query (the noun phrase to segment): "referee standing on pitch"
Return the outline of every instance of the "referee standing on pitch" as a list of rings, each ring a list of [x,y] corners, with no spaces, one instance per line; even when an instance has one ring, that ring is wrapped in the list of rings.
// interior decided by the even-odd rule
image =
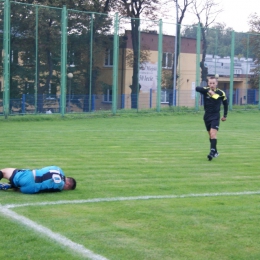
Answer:
[[[204,115],[204,120],[206,128],[209,134],[210,142],[210,152],[207,157],[210,162],[214,157],[218,157],[219,154],[217,150],[217,133],[219,128],[220,120],[220,109],[222,102],[224,107],[224,114],[220,121],[226,121],[228,110],[228,103],[227,98],[225,92],[217,88],[218,82],[216,77],[210,77],[208,80],[208,87],[201,87],[197,86],[196,91],[200,93],[203,97],[205,114]]]

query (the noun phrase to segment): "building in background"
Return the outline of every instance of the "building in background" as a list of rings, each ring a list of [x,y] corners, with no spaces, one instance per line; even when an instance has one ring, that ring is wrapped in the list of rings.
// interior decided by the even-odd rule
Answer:
[[[175,45],[175,36],[163,35],[162,56],[162,60],[158,61],[158,40],[159,36],[156,31],[145,31],[140,33],[140,50],[141,48],[139,78],[140,90],[138,97],[138,108],[142,109],[155,108],[157,104],[157,90],[161,89],[161,106],[167,106],[172,105],[173,93],[172,69],[173,65]],[[94,58],[100,70],[94,83],[95,92],[92,93],[93,97],[90,98],[80,97],[85,95],[73,95],[73,81],[77,76],[77,64],[73,66],[74,79],[67,79],[70,87],[67,92],[69,103],[67,112],[80,112],[84,111],[84,99],[88,101],[91,106],[91,110],[110,110],[112,107],[113,87],[113,39],[108,47],[104,47],[103,52]],[[194,38],[188,38],[182,37],[179,42],[180,44],[180,51],[177,70],[178,78],[175,94],[175,102],[176,106],[195,107],[196,68],[197,52],[197,40]],[[117,108],[129,109],[132,108],[131,101],[131,89],[133,69],[132,65],[133,53],[131,30],[127,30],[123,36],[120,36],[120,42],[118,60],[118,68],[117,79],[118,85]],[[257,90],[250,88],[249,79],[253,74],[252,70],[256,67],[252,59],[239,58],[235,58],[234,65],[234,79],[233,104],[256,104],[258,100]],[[209,76],[219,74],[219,87],[229,94],[230,84],[230,57],[223,57],[207,55],[205,62]],[[34,112],[36,108],[32,105],[28,106],[25,92],[22,99],[11,102],[13,111]],[[59,112],[59,98],[51,98],[47,97],[44,102],[44,109],[49,111],[50,108],[55,112]],[[160,87],[157,82],[158,72],[158,65],[161,61],[162,69],[162,79]],[[19,60],[19,54],[17,51],[17,66],[24,66]],[[34,87],[34,81],[26,83]],[[55,70],[52,75],[59,75]],[[3,84],[0,84],[1,90],[3,90]]]

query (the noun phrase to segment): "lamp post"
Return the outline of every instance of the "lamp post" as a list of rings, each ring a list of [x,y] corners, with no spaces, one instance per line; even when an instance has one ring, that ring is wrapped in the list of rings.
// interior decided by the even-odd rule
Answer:
[[[71,98],[71,83],[73,76],[73,72],[72,74],[71,72],[67,74],[67,76],[69,80],[69,87],[68,91],[69,97],[68,104],[69,108],[68,106],[68,112],[70,112],[70,108]]]

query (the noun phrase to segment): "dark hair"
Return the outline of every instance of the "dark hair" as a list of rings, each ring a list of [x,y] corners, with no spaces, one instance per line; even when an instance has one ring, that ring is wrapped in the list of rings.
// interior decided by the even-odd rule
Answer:
[[[219,80],[214,76],[212,76],[208,79],[215,79],[217,81]]]
[[[66,177],[68,178],[71,185],[71,190],[74,190],[76,187],[76,180],[75,179],[71,177]]]

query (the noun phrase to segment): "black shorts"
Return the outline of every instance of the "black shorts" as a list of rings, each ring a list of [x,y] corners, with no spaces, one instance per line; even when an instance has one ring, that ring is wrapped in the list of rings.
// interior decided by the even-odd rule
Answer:
[[[16,187],[13,182],[13,178],[15,177],[16,173],[20,171],[20,169],[15,169],[12,174],[10,178],[9,179],[10,183],[12,187],[12,188],[16,188]]]
[[[219,128],[220,120],[218,119],[215,119],[211,120],[204,120],[206,129],[208,130],[206,131],[210,131],[210,129],[216,129],[218,132]]]

